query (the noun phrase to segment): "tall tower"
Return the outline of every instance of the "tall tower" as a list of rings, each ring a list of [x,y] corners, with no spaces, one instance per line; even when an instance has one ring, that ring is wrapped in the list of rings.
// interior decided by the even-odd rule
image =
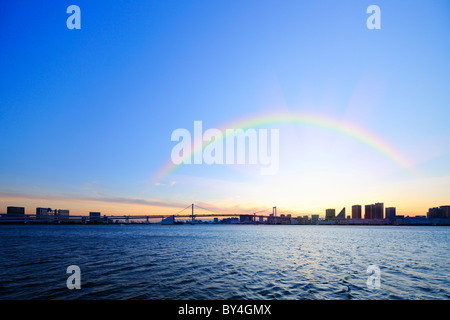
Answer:
[[[372,205],[365,205],[365,212],[364,219],[372,219],[374,218],[373,213],[374,209],[374,205],[370,204]]]
[[[273,211],[274,219],[275,224],[277,224],[277,219],[276,214],[277,216],[277,211],[276,207],[277,206],[273,207]]]
[[[384,204],[382,203],[375,203],[374,208],[374,217],[372,218],[379,219],[383,219],[384,217]]]
[[[362,209],[361,205],[353,205],[352,208],[352,219],[361,219],[362,217]]]
[[[394,207],[387,207],[385,210],[385,218],[392,219],[394,219],[396,215],[396,208]]]
[[[326,209],[325,221],[326,220],[330,220],[335,218],[335,209]]]

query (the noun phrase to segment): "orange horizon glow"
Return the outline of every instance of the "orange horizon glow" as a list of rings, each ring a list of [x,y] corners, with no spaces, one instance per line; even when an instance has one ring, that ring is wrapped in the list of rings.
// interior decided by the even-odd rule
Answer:
[[[170,215],[175,214],[184,208],[176,206],[162,206],[143,204],[113,203],[94,199],[42,199],[19,196],[13,196],[0,199],[0,213],[6,213],[6,207],[11,206],[25,207],[25,214],[35,214],[35,208],[40,207],[58,209],[66,209],[70,211],[70,215],[78,216],[89,215],[89,212],[101,212],[102,215],[137,215],[141,216],[164,215]],[[358,204],[362,206],[362,214],[364,217],[364,205],[383,201],[366,201],[364,202],[356,202],[351,204],[343,203],[332,206],[327,206],[312,208],[300,208],[293,206],[277,206],[279,214],[284,214],[291,213],[294,217],[314,214],[318,214],[321,218],[325,216],[325,210],[329,208],[334,208],[337,212],[346,207],[346,216],[351,216],[351,206]],[[429,208],[449,204],[443,203],[431,204],[419,203],[414,205],[388,203],[384,202],[384,207],[396,207],[397,211],[397,215],[412,216],[423,216],[427,214]],[[234,214],[251,214],[265,208],[270,208],[277,205],[267,206],[258,206],[238,207],[234,206],[221,207],[220,212]],[[198,215],[207,213],[196,208],[194,203],[194,209]],[[203,207],[211,206],[213,211],[217,210],[213,204],[205,204],[202,202]],[[183,212],[191,213],[190,208]],[[190,205],[188,202],[185,207]]]

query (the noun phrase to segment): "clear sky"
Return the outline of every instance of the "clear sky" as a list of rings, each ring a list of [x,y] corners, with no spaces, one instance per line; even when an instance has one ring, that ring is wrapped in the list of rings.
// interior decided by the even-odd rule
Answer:
[[[326,208],[341,208],[378,202],[397,207],[397,214],[424,215],[430,207],[450,204],[450,3],[446,1],[277,1],[252,0],[240,1],[1,1],[0,11],[0,213],[11,205],[26,206],[26,213],[34,213],[37,206],[70,209],[72,214],[86,214],[90,211],[100,211],[105,214],[154,214],[175,212],[194,202],[219,211],[248,212],[275,206],[282,212],[297,214],[324,213]],[[355,138],[320,126],[294,123],[274,123],[267,127],[280,129],[279,172],[274,176],[260,176],[257,165],[185,165],[160,178],[157,174],[168,163],[174,143],[170,136],[176,128],[185,128],[192,132],[194,121],[202,120],[204,128],[221,128],[242,118],[256,118],[261,114],[290,114],[311,114],[317,119],[331,119],[337,125],[356,127],[386,144],[410,164],[410,170]],[[67,6],[77,4],[81,10],[81,30],[69,30],[66,26]],[[373,3],[381,8],[381,30],[368,30],[366,8]]]

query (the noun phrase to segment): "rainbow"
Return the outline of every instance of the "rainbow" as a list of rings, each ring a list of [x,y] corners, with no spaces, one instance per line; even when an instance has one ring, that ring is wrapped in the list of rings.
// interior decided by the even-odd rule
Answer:
[[[415,170],[412,164],[397,150],[379,137],[368,131],[352,123],[344,122],[328,116],[309,113],[291,112],[282,113],[278,112],[276,113],[269,113],[250,116],[238,119],[220,126],[219,130],[223,132],[223,140],[227,139],[226,129],[241,129],[246,130],[252,128],[257,128],[278,125],[299,125],[316,127],[335,132],[349,137],[359,142],[378,153],[388,158],[401,167],[409,171],[414,172]],[[170,158],[156,173],[154,176],[156,180],[163,180],[183,165],[174,165]],[[203,151],[204,147],[210,143],[208,142],[193,150],[191,156]],[[212,142],[214,143],[223,142],[221,140]]]

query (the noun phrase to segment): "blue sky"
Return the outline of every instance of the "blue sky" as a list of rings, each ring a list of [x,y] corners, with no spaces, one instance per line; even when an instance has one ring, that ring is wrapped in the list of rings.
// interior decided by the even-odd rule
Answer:
[[[408,213],[425,215],[427,207],[448,204],[450,145],[450,93],[448,82],[450,75],[450,4],[446,1],[378,1],[168,1],[116,2],[96,1],[3,1],[0,7],[0,177],[0,212],[10,205],[34,206],[64,206],[82,214],[88,209],[116,213],[124,211],[155,212],[164,209],[155,204],[165,203],[167,207],[199,202],[222,208],[254,208],[274,204],[301,212],[322,213],[325,208],[384,201]],[[246,174],[246,168],[185,166],[165,181],[153,181],[152,176],[169,158],[174,143],[170,141],[171,132],[179,127],[191,130],[194,120],[202,120],[205,127],[216,127],[247,115],[288,110],[324,114],[361,126],[394,146],[409,158],[420,171],[420,177],[411,177],[385,159],[351,140],[316,128],[282,127],[280,175],[264,178]],[[66,9],[71,3],[81,7],[81,30],[68,30]],[[381,9],[381,30],[368,30],[366,7],[376,3]]]

